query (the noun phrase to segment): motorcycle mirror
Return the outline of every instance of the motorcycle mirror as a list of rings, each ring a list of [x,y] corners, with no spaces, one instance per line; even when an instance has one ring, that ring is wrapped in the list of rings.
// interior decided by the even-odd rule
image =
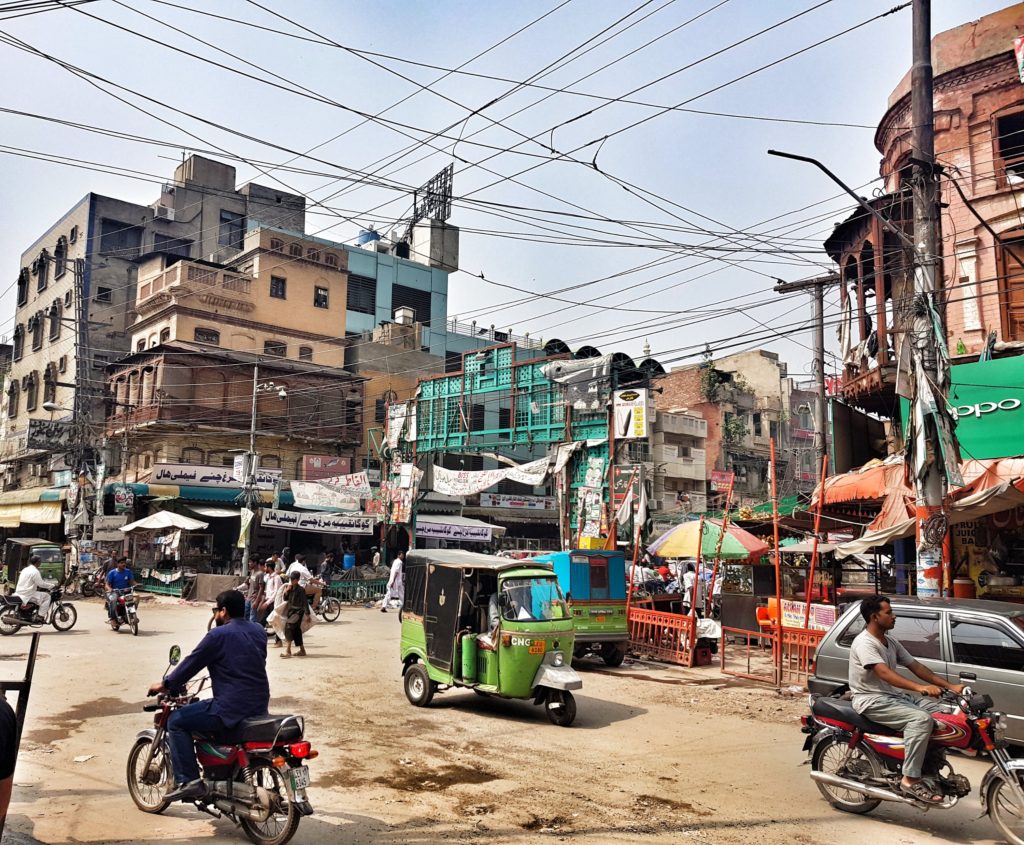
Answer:
[[[173,645],[170,650],[169,655],[169,663],[173,666],[177,665],[181,659],[181,649],[179,645]]]

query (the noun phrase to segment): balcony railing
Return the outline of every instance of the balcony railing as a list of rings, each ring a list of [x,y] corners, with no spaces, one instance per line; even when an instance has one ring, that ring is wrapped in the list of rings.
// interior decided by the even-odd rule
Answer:
[[[140,283],[138,291],[138,301],[142,301],[161,292],[177,286],[186,285],[193,293],[206,293],[218,290],[225,290],[243,294],[248,296],[251,292],[252,278],[224,270],[183,262],[179,262],[163,272]]]
[[[495,344],[508,343],[515,343],[520,347],[532,349],[542,349],[545,343],[541,340],[532,338],[527,334],[519,335],[514,333],[509,329],[503,329],[493,326],[479,326],[475,321],[471,322],[459,321],[455,318],[449,318],[447,322],[447,328],[449,332],[488,341]]]

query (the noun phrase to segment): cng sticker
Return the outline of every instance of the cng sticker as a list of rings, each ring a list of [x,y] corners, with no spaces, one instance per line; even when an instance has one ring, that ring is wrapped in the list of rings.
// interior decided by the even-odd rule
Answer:
[[[517,637],[513,636],[511,639],[511,646],[531,646],[531,639],[522,637]]]

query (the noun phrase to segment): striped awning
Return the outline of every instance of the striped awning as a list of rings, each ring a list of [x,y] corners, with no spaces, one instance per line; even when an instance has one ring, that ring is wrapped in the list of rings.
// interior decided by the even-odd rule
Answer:
[[[38,487],[0,493],[0,528],[16,528],[23,524],[58,524],[62,521],[63,502],[67,495],[67,488],[50,488]]]

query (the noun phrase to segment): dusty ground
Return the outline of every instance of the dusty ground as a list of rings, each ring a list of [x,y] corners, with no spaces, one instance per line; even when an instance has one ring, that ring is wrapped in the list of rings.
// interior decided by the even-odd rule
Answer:
[[[994,827],[980,815],[976,792],[952,810],[926,813],[886,804],[867,817],[848,816],[830,809],[809,780],[798,722],[805,700],[746,682],[728,681],[713,667],[684,670],[631,661],[612,671],[595,662],[585,666],[576,724],[568,729],[552,726],[538,707],[459,692],[440,693],[428,709],[412,708],[402,692],[397,654],[398,614],[347,607],[338,623],[315,627],[308,637],[309,658],[284,661],[273,648],[268,659],[274,712],[296,711],[307,716],[307,735],[322,753],[312,766],[315,816],[302,820],[295,843],[519,843],[545,841],[584,843],[849,843],[853,844],[994,842]],[[143,606],[140,637],[106,629],[99,601],[78,602],[80,622],[71,633],[44,633],[4,843],[186,842],[243,840],[231,825],[177,806],[155,817],[137,812],[125,789],[125,760],[136,732],[148,726],[151,716],[140,711],[147,685],[161,676],[171,643],[190,649],[203,634],[210,610],[160,599]],[[0,677],[19,676],[28,634],[0,639]],[[976,760],[955,762],[976,786],[986,767]]]

